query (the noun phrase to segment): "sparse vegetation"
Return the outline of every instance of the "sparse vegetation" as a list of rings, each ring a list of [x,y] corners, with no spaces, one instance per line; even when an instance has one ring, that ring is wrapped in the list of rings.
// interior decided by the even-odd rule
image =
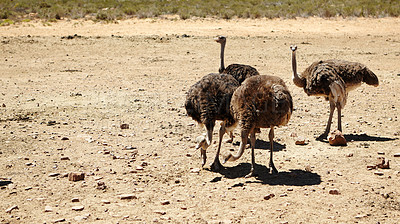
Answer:
[[[349,17],[398,17],[400,14],[400,1],[396,0],[249,0],[245,1],[233,0],[123,0],[45,0],[0,0],[0,23],[7,19],[17,21],[21,21],[25,19],[31,19],[58,20],[64,18],[70,18],[74,19],[85,18],[109,21],[134,17],[141,18],[157,17],[171,14],[178,15],[183,19],[187,19],[193,17],[206,17],[210,16],[227,19],[236,18],[284,18],[318,16],[321,17],[332,17],[336,16]]]

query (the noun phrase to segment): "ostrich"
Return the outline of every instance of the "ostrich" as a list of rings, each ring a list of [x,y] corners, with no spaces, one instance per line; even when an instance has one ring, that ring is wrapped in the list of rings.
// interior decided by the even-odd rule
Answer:
[[[239,85],[238,81],[232,76],[225,74],[214,74],[212,73],[205,76],[191,87],[187,93],[185,104],[187,114],[200,124],[205,126],[207,131],[205,135],[199,136],[196,140],[198,144],[195,149],[200,149],[202,160],[202,166],[204,166],[206,162],[206,149],[211,145],[213,129],[216,120],[222,120],[221,127],[219,131],[219,142],[217,152],[214,161],[211,165],[211,169],[217,171],[222,167],[219,158],[222,138],[225,132],[231,132],[235,127],[236,122],[230,112],[230,102],[233,93]]]
[[[214,40],[221,45],[220,60],[220,64],[219,73],[222,73],[230,75],[234,77],[239,83],[240,85],[247,78],[251,77],[252,76],[259,75],[259,72],[253,67],[249,65],[239,64],[231,64],[226,68],[225,69],[224,62],[224,56],[226,41],[226,37],[224,36],[219,36],[214,39]],[[231,138],[227,141],[229,142],[233,142],[233,137],[234,137],[232,132],[229,133],[230,137]],[[260,131],[257,127],[256,132],[256,133],[260,133]]]
[[[219,36],[214,39],[217,43],[221,44],[220,60],[220,64],[219,73],[224,73],[232,76],[241,84],[245,79],[255,75],[259,75],[258,71],[254,68],[248,65],[238,64],[232,64],[225,68],[224,63],[224,53],[226,42],[226,37],[222,36]]]
[[[361,85],[361,82],[365,82],[369,85],[378,86],[379,82],[377,76],[363,64],[355,62],[351,62],[339,60],[327,60],[314,62],[299,76],[297,72],[296,54],[297,46],[294,45],[290,47],[292,51],[292,59],[293,81],[296,86],[303,88],[307,95],[324,96],[326,100],[329,100],[330,106],[330,113],[325,132],[317,139],[325,139],[329,133],[333,115],[335,108],[337,108],[338,116],[338,130],[342,132],[341,117],[341,111],[344,107],[346,103],[348,94],[349,91],[354,89]]]
[[[223,159],[223,164],[227,161],[235,161],[241,157],[245,149],[249,135],[250,133],[252,165],[250,173],[245,177],[255,176],[255,158],[254,154],[255,142],[255,129],[260,128],[270,128],[269,136],[270,148],[270,159],[269,164],[270,172],[274,173],[278,173],[278,172],[273,163],[273,149],[274,127],[288,124],[293,108],[293,104],[291,95],[284,82],[281,78],[275,76],[259,75],[246,79],[235,91],[231,100],[231,111],[236,121],[238,121],[241,128],[241,141],[238,153],[235,156],[230,153],[226,154]]]

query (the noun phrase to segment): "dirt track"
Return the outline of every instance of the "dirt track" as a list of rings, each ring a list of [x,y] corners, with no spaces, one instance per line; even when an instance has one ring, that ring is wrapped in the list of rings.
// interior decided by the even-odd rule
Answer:
[[[400,153],[400,98],[400,19],[338,19],[326,20],[313,18],[292,20],[134,20],[122,21],[117,24],[103,24],[79,21],[65,21],[46,26],[39,22],[0,28],[0,196],[0,223],[51,223],[56,221],[98,223],[375,223],[400,223],[400,158],[393,155]],[[217,35],[228,35],[225,63],[243,63],[256,67],[260,73],[280,76],[285,80],[293,96],[295,110],[289,125],[276,129],[274,160],[280,173],[276,176],[265,174],[268,157],[268,131],[264,129],[258,137],[256,155],[257,169],[260,174],[257,178],[243,178],[250,170],[250,149],[239,161],[225,164],[227,168],[218,174],[201,168],[200,152],[195,149],[195,138],[203,132],[186,114],[183,105],[187,89],[204,75],[218,71],[219,46],[211,39]],[[315,137],[323,132],[328,117],[329,105],[323,98],[309,97],[291,82],[290,44],[298,44],[298,67],[300,72],[315,60],[334,58],[360,62],[367,65],[380,78],[380,86],[375,88],[364,84],[349,94],[349,99],[343,113],[344,134],[349,141],[348,147],[333,147],[324,142],[316,141]],[[390,169],[367,170],[367,166],[376,165],[378,156],[390,161]],[[64,175],[71,172],[82,172],[86,174],[84,181],[72,182]],[[306,146],[295,145],[292,132],[309,140]],[[239,145],[224,142],[222,151],[237,150]],[[208,149],[209,161],[214,157],[216,143]],[[123,194],[132,194],[134,199],[119,199]],[[130,129],[121,129],[120,124],[129,124]],[[84,206],[82,211],[71,210],[76,206]],[[339,195],[329,194],[332,189],[338,190]],[[271,193],[276,195],[268,200],[263,198]],[[335,114],[332,128],[337,128]],[[19,207],[9,212],[5,211],[14,206]],[[78,198],[80,202],[72,202],[72,198]]]

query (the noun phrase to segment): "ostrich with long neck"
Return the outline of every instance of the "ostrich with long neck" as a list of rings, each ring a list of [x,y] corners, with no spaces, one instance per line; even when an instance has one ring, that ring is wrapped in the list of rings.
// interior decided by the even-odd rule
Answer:
[[[224,61],[224,54],[226,42],[226,37],[222,36],[219,36],[214,40],[221,45],[220,60],[220,64],[219,73],[224,73],[230,75],[231,75],[241,84],[245,79],[250,77],[252,76],[259,75],[259,72],[253,67],[249,65],[237,64],[232,64],[225,68]]]
[[[338,110],[338,130],[342,132],[341,117],[341,111],[344,107],[346,103],[349,91],[354,89],[361,85],[362,81],[369,85],[378,86],[379,82],[377,76],[363,64],[356,62],[351,62],[340,60],[330,59],[332,60],[323,60],[315,62],[305,69],[303,73],[300,76],[297,72],[296,54],[297,46],[290,46],[292,54],[293,81],[295,85],[304,89],[305,93],[309,96],[324,96],[326,100],[328,100],[330,104],[330,112],[325,132],[318,139],[325,139],[329,133],[331,127],[332,119],[335,108]]]

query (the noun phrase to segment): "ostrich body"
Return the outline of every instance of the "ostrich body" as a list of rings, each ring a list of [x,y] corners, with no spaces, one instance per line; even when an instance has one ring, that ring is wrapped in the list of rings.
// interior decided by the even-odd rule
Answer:
[[[234,117],[239,123],[241,130],[241,141],[238,153],[236,155],[228,154],[224,156],[223,162],[230,161],[235,161],[241,157],[245,149],[249,135],[250,133],[252,165],[250,174],[247,175],[247,177],[255,175],[255,159],[254,155],[255,139],[255,130],[261,128],[270,128],[269,136],[270,146],[270,159],[269,166],[273,173],[277,173],[278,172],[273,163],[273,149],[274,127],[287,124],[291,116],[293,109],[293,104],[291,95],[284,82],[281,78],[274,76],[259,75],[248,78],[244,81],[241,86],[237,88],[232,97],[231,104],[231,110]]]
[[[327,125],[324,133],[318,139],[325,139],[329,133],[335,108],[337,108],[338,114],[338,130],[342,132],[341,119],[341,111],[344,107],[346,103],[349,91],[354,89],[361,85],[362,81],[373,86],[378,86],[379,82],[377,76],[363,64],[355,62],[351,62],[340,60],[326,60],[314,62],[308,67],[304,71],[301,75],[297,75],[296,51],[298,46],[291,46],[292,56],[293,81],[296,86],[303,88],[307,95],[324,96],[330,103],[330,113]]]
[[[216,42],[221,44],[220,60],[220,64],[219,73],[224,73],[233,76],[239,83],[240,84],[247,78],[251,77],[252,76],[259,75],[258,71],[253,67],[248,65],[238,64],[232,64],[225,68],[224,63],[224,54],[226,42],[226,37],[222,36],[218,36],[215,40]]]
[[[201,149],[202,165],[203,167],[206,162],[206,149],[211,145],[213,129],[215,125],[215,120],[222,120],[221,127],[219,133],[219,143],[217,153],[214,161],[211,166],[211,169],[215,170],[219,170],[221,166],[219,159],[219,155],[222,138],[225,132],[234,130],[235,125],[235,121],[230,112],[230,103],[232,95],[239,85],[236,79],[229,75],[225,74],[213,74],[213,73],[205,76],[191,87],[188,92],[186,97],[185,106],[188,115],[200,124],[205,126],[207,131],[206,134],[197,138],[198,145],[196,147]]]

